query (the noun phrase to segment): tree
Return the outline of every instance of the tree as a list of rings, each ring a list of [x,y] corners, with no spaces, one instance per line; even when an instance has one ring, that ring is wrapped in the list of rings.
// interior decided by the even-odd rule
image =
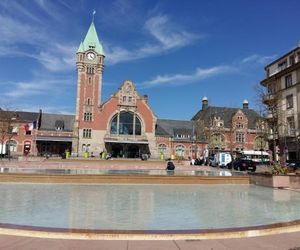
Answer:
[[[10,147],[7,148],[8,149],[7,152],[5,152],[6,146],[6,142],[10,142],[14,135],[13,126],[14,120],[16,119],[15,112],[10,111],[6,110],[0,109],[0,137],[1,153],[0,151],[1,159],[2,159],[5,153],[9,154],[8,155],[9,160],[10,158]]]
[[[266,123],[266,128],[262,130],[263,129],[258,130],[262,137],[267,138],[272,146],[273,160],[276,160],[277,148],[279,144],[280,131],[284,125],[283,114],[281,107],[281,102],[280,104],[281,99],[276,87],[272,88],[265,87],[260,84],[256,86],[257,100],[256,99],[258,109],[263,118],[262,122]]]

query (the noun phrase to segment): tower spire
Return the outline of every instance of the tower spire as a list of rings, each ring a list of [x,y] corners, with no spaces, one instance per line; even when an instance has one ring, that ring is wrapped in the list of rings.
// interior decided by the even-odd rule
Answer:
[[[100,55],[105,56],[103,49],[103,47],[98,37],[96,29],[94,23],[94,17],[97,11],[93,10],[92,15],[92,21],[89,28],[87,33],[83,41],[80,45],[77,52],[85,52],[90,49],[92,49]]]

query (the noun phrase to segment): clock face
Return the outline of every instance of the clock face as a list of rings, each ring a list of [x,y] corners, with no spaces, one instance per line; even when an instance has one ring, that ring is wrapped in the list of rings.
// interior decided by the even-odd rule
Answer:
[[[90,53],[87,54],[87,59],[89,60],[93,60],[95,58],[95,54],[90,52]]]

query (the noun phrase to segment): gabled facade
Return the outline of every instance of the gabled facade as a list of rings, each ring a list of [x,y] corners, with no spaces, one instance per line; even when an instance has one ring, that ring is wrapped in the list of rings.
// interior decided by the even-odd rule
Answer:
[[[202,109],[198,112],[195,115],[192,119],[195,122],[197,130],[197,136],[208,144],[208,146],[211,151],[228,151],[234,153],[243,150],[267,150],[268,146],[265,137],[260,128],[261,122],[261,118],[253,109],[249,109],[249,105],[247,100],[244,101],[242,108],[219,107],[209,106],[208,100],[205,96],[202,100]]]
[[[92,23],[84,40],[80,45],[77,54],[77,75],[78,79],[77,86],[76,115],[74,125],[72,152],[76,155],[82,156],[85,152],[89,152],[96,156],[105,151],[115,157],[137,157],[143,154],[150,155],[156,159],[162,155],[169,158],[172,154],[184,157],[190,156],[192,151],[190,147],[196,143],[191,137],[191,125],[187,131],[186,126],[180,126],[185,122],[177,123],[170,134],[170,129],[165,126],[160,126],[163,122],[159,123],[156,116],[148,104],[148,97],[139,95],[133,82],[129,80],[124,81],[116,93],[103,103],[101,101],[102,76],[104,67],[104,54],[102,46],[97,34],[94,24]],[[174,126],[169,120],[168,125]],[[162,129],[165,133],[161,134]]]

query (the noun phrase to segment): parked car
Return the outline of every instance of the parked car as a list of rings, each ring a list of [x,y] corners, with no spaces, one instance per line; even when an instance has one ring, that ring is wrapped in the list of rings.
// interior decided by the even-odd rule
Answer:
[[[287,162],[287,166],[292,169],[294,170],[292,171],[295,171],[300,168],[300,161],[295,160],[291,160]]]
[[[248,171],[255,172],[256,170],[256,163],[251,160],[242,158],[232,161],[232,162],[226,166],[229,168],[233,168],[232,167],[236,170],[243,171],[247,170]]]

